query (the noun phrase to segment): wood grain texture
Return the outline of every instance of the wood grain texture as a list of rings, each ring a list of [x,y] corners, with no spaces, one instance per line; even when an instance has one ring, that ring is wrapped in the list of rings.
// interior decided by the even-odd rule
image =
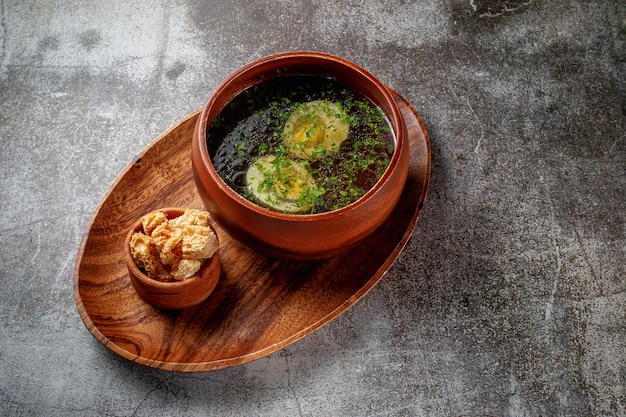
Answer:
[[[399,203],[390,217],[369,240],[346,253],[327,260],[311,262],[276,260],[257,254],[232,239],[216,224],[216,228],[221,245],[221,278],[211,296],[199,306],[181,311],[160,310],[144,302],[133,289],[124,260],[123,244],[127,230],[139,216],[159,208],[172,206],[203,208],[193,180],[191,165],[191,139],[198,112],[192,114],[157,139],[120,173],[101,201],[89,223],[77,255],[74,274],[74,295],[79,313],[87,329],[105,346],[125,358],[150,367],[179,372],[196,372],[214,370],[246,363],[274,352],[306,336],[334,319],[365,295],[380,279],[393,263],[410,236],[425,198],[430,174],[430,147],[426,129],[411,105],[393,91],[409,131],[411,159],[407,183]]]

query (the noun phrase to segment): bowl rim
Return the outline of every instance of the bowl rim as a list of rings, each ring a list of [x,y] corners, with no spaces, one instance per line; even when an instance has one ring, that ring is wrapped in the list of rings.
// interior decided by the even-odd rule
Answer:
[[[370,72],[353,62],[338,56],[316,51],[287,51],[268,55],[261,57],[241,66],[224,78],[212,92],[203,107],[198,117],[197,126],[198,142],[201,158],[210,175],[220,190],[245,208],[260,215],[283,221],[302,222],[317,221],[342,215],[355,209],[377,193],[389,177],[399,163],[402,154],[401,149],[408,144],[403,129],[403,120],[396,102],[388,88]],[[217,96],[226,93],[235,96],[251,86],[247,86],[235,92],[227,90],[231,83],[238,77],[258,67],[274,61],[295,59],[293,58],[311,58],[324,62],[331,62],[338,63],[368,80],[381,92],[384,98],[390,105],[392,120],[385,111],[393,130],[394,122],[400,127],[399,131],[394,131],[395,145],[389,164],[380,178],[363,196],[351,203],[338,209],[317,213],[307,214],[287,213],[271,210],[249,200],[239,194],[226,183],[217,172],[209,156],[206,140],[207,121],[209,108],[215,103]],[[226,104],[219,110],[218,115],[230,100],[227,100]]]
[[[134,233],[143,232],[143,227],[141,221],[142,216],[135,221],[128,230],[125,240],[125,261],[132,277],[136,278],[145,286],[161,289],[173,290],[178,289],[196,284],[202,279],[199,276],[199,271],[191,277],[181,281],[159,281],[150,277],[144,273],[136,263],[130,251],[130,242]],[[152,210],[144,215],[156,212],[164,212],[168,220],[181,216],[187,208],[181,207],[168,207]],[[217,253],[205,260],[200,269],[207,267],[210,262],[215,259],[215,255],[219,253],[219,248]],[[211,223],[210,227],[217,236],[216,230]],[[173,212],[177,214],[170,217]]]

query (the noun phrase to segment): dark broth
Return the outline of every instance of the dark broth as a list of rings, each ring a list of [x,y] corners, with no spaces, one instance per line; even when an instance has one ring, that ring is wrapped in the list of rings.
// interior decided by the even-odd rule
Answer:
[[[215,169],[228,185],[247,199],[254,202],[254,198],[246,188],[246,172],[252,161],[261,156],[269,154],[285,154],[282,138],[284,126],[295,104],[321,100],[328,100],[339,104],[347,115],[350,127],[347,139],[342,143],[339,152],[330,154],[320,159],[303,161],[307,168],[312,174],[323,193],[312,201],[310,213],[326,212],[348,205],[363,196],[375,184],[385,171],[393,153],[395,141],[389,123],[381,109],[362,94],[331,79],[312,76],[285,76],[264,81],[241,92],[226,105],[207,130],[207,146]]]

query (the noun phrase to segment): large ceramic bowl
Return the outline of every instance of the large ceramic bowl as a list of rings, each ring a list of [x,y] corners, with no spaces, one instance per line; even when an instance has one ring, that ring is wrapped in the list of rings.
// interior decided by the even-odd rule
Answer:
[[[399,199],[407,178],[409,158],[409,148],[406,127],[395,101],[387,88],[371,74],[354,63],[341,58],[321,53],[309,52],[287,52],[261,58],[241,67],[225,79],[213,92],[199,115],[193,136],[192,151],[192,161],[195,183],[201,199],[213,217],[232,237],[256,251],[279,258],[311,260],[328,258],[354,247],[365,239],[382,224],[392,211]],[[288,75],[310,75],[331,78],[364,94],[383,110],[392,128],[395,138],[395,147],[389,166],[375,185],[357,201],[340,209],[316,214],[284,214],[267,209],[244,198],[226,184],[214,168],[207,144],[207,129],[224,108],[237,94],[250,87],[269,79]]]

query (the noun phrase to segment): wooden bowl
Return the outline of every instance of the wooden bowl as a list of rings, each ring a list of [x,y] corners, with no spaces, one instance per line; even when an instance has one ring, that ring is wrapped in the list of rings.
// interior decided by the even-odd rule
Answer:
[[[361,242],[382,224],[392,211],[399,199],[406,181],[409,163],[409,147],[405,122],[391,93],[379,80],[359,66],[342,58],[316,52],[288,52],[264,57],[243,66],[226,78],[211,95],[198,118],[192,141],[192,162],[194,178],[200,197],[214,219],[234,238],[254,250],[267,255],[281,258],[307,260],[328,258],[348,250]],[[363,93],[383,110],[392,128],[396,142],[389,166],[377,183],[365,195],[355,202],[337,210],[315,214],[284,214],[266,209],[244,198],[226,184],[217,172],[211,161],[206,141],[207,128],[231,99],[242,91],[265,80],[285,75],[311,75],[331,78]]]
[[[145,301],[157,307],[174,310],[184,309],[196,306],[205,301],[215,288],[218,282],[220,274],[220,250],[205,262],[196,275],[183,281],[169,282],[161,282],[146,275],[136,264],[130,251],[130,243],[133,233],[143,232],[143,227],[140,219],[132,225],[125,240],[125,260],[134,289]],[[166,208],[158,210],[165,213],[168,219],[179,217],[184,213],[185,208]],[[211,226],[214,233],[215,229]]]

